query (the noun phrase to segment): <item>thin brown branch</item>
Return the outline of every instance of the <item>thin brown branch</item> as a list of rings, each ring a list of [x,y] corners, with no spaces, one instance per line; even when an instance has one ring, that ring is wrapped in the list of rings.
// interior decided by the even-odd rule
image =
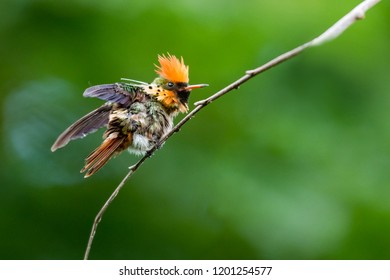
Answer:
[[[275,58],[261,66],[255,69],[246,71],[246,74],[240,78],[206,99],[194,103],[196,107],[179,122],[170,132],[163,136],[163,137],[157,145],[147,152],[145,156],[141,158],[138,162],[129,168],[129,171],[108,199],[98,213],[95,218],[89,238],[87,247],[85,253],[84,260],[88,259],[91,248],[98,225],[100,222],[104,213],[123,187],[127,181],[149,157],[150,157],[176,132],[196,114],[207,105],[234,89],[236,89],[250,79],[263,72],[286,61],[299,54],[308,48],[321,45],[326,42],[334,39],[344,32],[347,28],[357,21],[364,18],[366,11],[379,2],[381,0],[365,0],[338,21],[324,32],[314,39],[283,54]]]
[[[95,218],[94,221],[88,242],[84,257],[84,261],[88,259],[89,255],[97,228],[97,227],[101,220],[103,215],[109,206],[116,197],[121,189],[122,189],[126,182],[134,173],[139,167],[139,166],[149,157],[145,155],[144,157],[140,159],[137,163],[129,167],[129,171],[114,191],[110,196],[98,213]]]

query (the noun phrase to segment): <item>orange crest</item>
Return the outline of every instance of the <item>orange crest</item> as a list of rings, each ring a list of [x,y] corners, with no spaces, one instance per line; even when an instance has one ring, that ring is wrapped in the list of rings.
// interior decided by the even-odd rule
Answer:
[[[158,58],[160,65],[160,66],[154,65],[157,67],[156,72],[158,74],[162,77],[170,81],[188,83],[189,81],[188,72],[189,68],[184,63],[182,56],[180,61],[176,56],[168,54],[168,56],[162,55],[161,57],[159,54]]]

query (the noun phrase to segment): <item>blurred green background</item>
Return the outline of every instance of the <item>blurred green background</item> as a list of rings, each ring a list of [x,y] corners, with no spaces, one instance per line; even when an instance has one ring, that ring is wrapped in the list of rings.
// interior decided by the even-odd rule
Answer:
[[[91,251],[90,259],[390,259],[390,81],[389,77],[390,5],[385,0],[368,12],[365,20],[357,23],[335,41],[313,49],[253,79],[203,110],[164,145],[130,180],[103,217]],[[190,104],[212,94],[241,76],[245,72],[317,36],[360,2],[325,0],[239,1],[176,0],[172,1],[76,0],[63,2],[55,1],[2,0],[0,4],[0,84],[1,116],[0,259],[79,259],[83,256],[93,220],[97,212],[137,158],[125,152],[92,177],[84,180],[80,172],[85,156],[101,142],[102,130],[53,153],[49,152],[53,141],[73,121],[100,105],[103,101],[82,98],[83,90],[92,85],[117,82],[122,77],[152,82],[157,54],[168,53],[183,56],[190,69],[191,82],[211,84],[208,88],[193,92]]]

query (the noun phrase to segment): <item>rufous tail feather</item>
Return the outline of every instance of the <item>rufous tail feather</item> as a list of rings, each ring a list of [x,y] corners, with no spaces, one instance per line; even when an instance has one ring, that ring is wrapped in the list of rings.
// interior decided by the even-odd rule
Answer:
[[[89,177],[95,173],[107,163],[110,158],[116,154],[116,152],[122,151],[122,148],[120,148],[123,144],[126,137],[111,137],[114,135],[110,135],[109,137],[105,139],[101,145],[97,148],[86,158],[84,168],[80,172],[82,173],[86,171],[85,178]]]

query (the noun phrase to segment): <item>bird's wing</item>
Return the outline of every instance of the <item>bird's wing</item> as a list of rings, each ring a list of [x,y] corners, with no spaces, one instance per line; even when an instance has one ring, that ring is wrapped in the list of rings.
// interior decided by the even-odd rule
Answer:
[[[118,103],[127,106],[131,104],[135,94],[142,87],[137,85],[132,85],[125,83],[117,83],[113,84],[96,85],[86,89],[83,94],[84,97],[95,97],[106,101]]]
[[[109,114],[111,110],[112,106],[111,104],[106,104],[89,113],[77,121],[65,130],[57,139],[51,148],[52,152],[68,144],[69,141],[76,139],[81,138],[89,134],[94,132],[98,129],[102,127],[107,125],[109,120]]]

